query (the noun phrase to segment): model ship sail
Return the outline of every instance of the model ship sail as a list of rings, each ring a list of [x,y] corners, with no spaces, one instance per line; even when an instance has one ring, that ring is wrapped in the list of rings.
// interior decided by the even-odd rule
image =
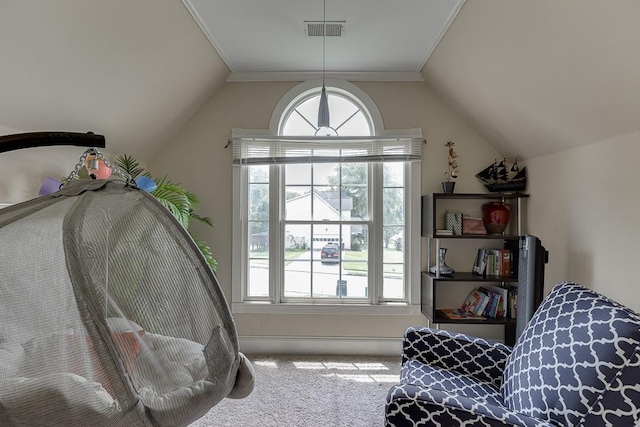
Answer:
[[[497,160],[492,164],[478,173],[476,177],[480,179],[488,190],[492,192],[507,192],[520,191],[526,189],[526,168],[520,168],[518,164],[518,159],[516,155],[513,165],[509,165],[505,156],[499,163]]]

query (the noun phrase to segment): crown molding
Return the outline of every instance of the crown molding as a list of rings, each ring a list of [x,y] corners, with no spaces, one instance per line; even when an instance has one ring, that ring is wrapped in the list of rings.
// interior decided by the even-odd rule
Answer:
[[[233,72],[227,77],[227,82],[265,82],[288,81],[304,81],[314,79],[323,78],[322,71],[304,71],[302,72]],[[388,81],[403,82],[426,81],[420,72],[325,72],[325,78],[333,78],[351,81]]]

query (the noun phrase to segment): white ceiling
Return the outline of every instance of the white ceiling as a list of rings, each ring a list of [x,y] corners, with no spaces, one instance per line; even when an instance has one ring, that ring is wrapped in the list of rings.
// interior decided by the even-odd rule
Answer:
[[[142,159],[164,145],[226,81],[268,77],[274,73],[285,79],[293,74],[318,73],[322,66],[322,40],[305,38],[303,20],[322,20],[322,0],[60,0],[39,2],[0,0],[0,134],[36,131],[93,131],[107,136],[107,151],[132,153]],[[422,78],[459,114],[503,154],[519,154],[524,160],[640,130],[640,0],[535,0],[327,0],[327,20],[346,20],[345,38],[327,40],[327,70],[347,72],[353,81],[368,73],[369,79]],[[206,36],[199,25],[216,30]]]
[[[465,0],[326,0],[326,21],[346,21],[344,37],[326,37],[326,71],[331,71],[356,73],[361,72],[401,73],[414,72],[417,76]],[[183,0],[215,48],[233,73],[298,72],[322,71],[323,37],[306,37],[304,29],[304,21],[323,21],[323,0]]]

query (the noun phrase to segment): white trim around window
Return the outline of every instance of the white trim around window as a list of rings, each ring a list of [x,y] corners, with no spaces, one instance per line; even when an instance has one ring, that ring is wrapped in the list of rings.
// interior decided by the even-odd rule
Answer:
[[[418,129],[394,131],[384,130],[382,118],[373,100],[355,85],[344,80],[327,79],[327,91],[346,99],[362,112],[369,129],[359,136],[337,136],[325,137],[293,136],[285,128],[289,115],[301,105],[318,95],[321,80],[312,80],[301,83],[289,91],[275,107],[268,130],[234,130],[233,207],[233,260],[231,309],[235,313],[278,314],[361,314],[416,315],[420,313],[420,205],[422,130]],[[318,269],[320,276],[338,274],[338,279],[349,277],[349,295],[340,295],[334,278],[335,297],[324,280],[318,280],[319,291],[315,289],[314,265],[325,255],[325,242],[338,240],[354,247],[353,226],[361,227],[366,236],[366,264],[363,271],[367,285],[363,290],[357,266],[350,266],[348,275]],[[328,184],[285,183],[288,165],[309,165],[312,177],[316,167],[335,164],[336,171],[344,171],[350,163],[367,165],[367,210],[362,214],[362,198],[353,193],[353,203],[359,201],[360,210],[341,209],[352,204],[344,199],[342,177],[337,188],[330,179],[333,196],[325,194]],[[306,241],[314,243],[304,249],[305,255],[289,257],[285,237],[303,236],[293,229],[300,226],[308,227],[311,232]],[[311,217],[293,218],[287,212],[292,206],[288,204],[296,194],[309,198],[311,203]],[[384,205],[382,200],[397,200],[384,194],[402,189],[404,217],[384,213],[384,206],[400,206],[395,203]],[[340,200],[340,208],[328,216],[315,217],[314,202],[317,194],[327,206],[331,197]],[[311,290],[300,292],[298,279],[300,270],[287,267],[289,262],[303,267],[305,262],[310,266]],[[259,196],[252,195],[251,200],[263,200],[268,187],[268,208],[255,209],[259,204],[250,205],[250,191],[260,191]],[[387,252],[391,233],[395,243],[400,242],[401,258]],[[258,289],[248,287],[249,276],[259,274]],[[343,261],[353,263],[354,259],[343,253],[336,268],[341,271]],[[382,166],[387,162],[402,163],[403,169]],[[385,178],[390,170],[398,184]],[[359,291],[351,294],[356,278]],[[394,217],[391,225],[381,219]],[[316,226],[321,226],[322,232],[314,235]],[[261,245],[268,245],[268,249],[254,249]],[[396,282],[402,272],[402,285]],[[306,109],[306,124],[311,120]],[[399,229],[405,230],[403,235],[397,234]],[[360,176],[357,171],[349,176]],[[347,181],[346,187],[355,183]]]
[[[234,226],[233,233],[233,281],[231,305],[233,313],[276,314],[361,314],[415,315],[420,313],[420,216],[421,212],[420,197],[420,162],[406,162],[405,173],[405,238],[405,249],[404,276],[406,283],[404,301],[387,301],[378,297],[382,288],[380,283],[374,282],[371,298],[365,301],[347,300],[337,303],[333,301],[325,303],[321,301],[293,301],[285,302],[282,296],[282,272],[276,269],[270,272],[269,295],[263,298],[246,298],[245,292],[248,273],[246,254],[248,249],[247,229],[245,223],[248,194],[246,166],[236,165],[233,169],[234,202],[233,207]],[[272,199],[278,200],[283,186],[277,168],[283,168],[283,165],[272,165],[270,178],[274,184],[271,188]],[[278,253],[282,252],[282,245],[277,236],[280,232],[270,238],[272,250]],[[270,206],[270,216],[281,217],[281,205],[275,204]],[[379,258],[372,261],[370,274],[376,274],[376,266],[383,263]],[[372,230],[373,238],[380,241],[376,236],[376,231]]]

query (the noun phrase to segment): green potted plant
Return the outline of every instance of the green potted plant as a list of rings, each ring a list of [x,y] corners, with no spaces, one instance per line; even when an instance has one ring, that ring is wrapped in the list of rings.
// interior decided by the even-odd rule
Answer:
[[[135,180],[138,176],[143,175],[153,180],[156,184],[157,188],[149,193],[165,206],[187,231],[191,220],[196,220],[209,226],[214,227],[211,218],[198,215],[196,211],[200,204],[200,199],[193,193],[187,190],[179,183],[171,181],[165,177],[158,179],[154,178],[142,168],[137,160],[132,156],[125,154],[119,156],[115,159],[114,164],[128,174]],[[206,242],[198,239],[190,233],[195,242],[199,248],[211,269],[215,272],[217,268],[217,262],[213,257],[210,247]]]
[[[446,181],[442,182],[443,193],[453,193],[455,186],[455,181],[452,181],[457,178],[459,172],[456,158],[458,157],[457,153],[453,149],[455,142],[449,141],[444,144],[448,149],[448,167],[445,173]]]

